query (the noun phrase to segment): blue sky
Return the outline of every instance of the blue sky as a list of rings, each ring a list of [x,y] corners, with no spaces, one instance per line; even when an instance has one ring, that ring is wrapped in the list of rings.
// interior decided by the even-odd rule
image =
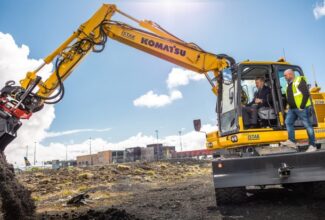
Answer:
[[[183,97],[168,105],[158,108],[137,107],[132,104],[134,100],[151,90],[158,94],[168,94],[166,80],[174,65],[109,39],[104,52],[97,54],[92,54],[85,59],[66,82],[66,95],[62,102],[55,106],[55,118],[48,131],[55,132],[85,128],[103,129],[112,128],[106,132],[87,132],[47,139],[44,143],[56,141],[66,142],[71,140],[75,142],[82,141],[91,136],[105,139],[115,142],[121,141],[140,132],[152,136],[157,128],[160,136],[175,135],[182,127],[187,131],[192,131],[192,119],[201,118],[204,123],[215,124],[215,98],[207,82],[203,80],[193,82],[179,88]],[[283,55],[283,47],[285,49],[287,60],[302,67],[309,80],[313,80],[312,65],[315,67],[317,80],[321,86],[325,84],[325,16],[316,19],[313,13],[315,6],[324,2],[314,0],[260,1],[256,0],[240,1],[219,0],[211,1],[160,1],[110,1],[106,3],[115,3],[123,11],[137,18],[155,21],[170,32],[186,41],[194,42],[206,50],[215,53],[225,53],[231,55],[238,61],[247,60],[276,60]],[[18,1],[14,0],[1,0],[0,5],[0,32],[11,34],[18,45],[25,44],[30,48],[30,58],[41,59],[51,52],[100,7],[103,1],[49,0]],[[136,25],[118,15],[113,19]]]

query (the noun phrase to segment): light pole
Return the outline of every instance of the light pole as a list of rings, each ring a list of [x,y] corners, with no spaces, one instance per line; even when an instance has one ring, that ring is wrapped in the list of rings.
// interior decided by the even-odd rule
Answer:
[[[91,156],[92,152],[92,144],[91,146],[92,142],[91,144],[92,139],[90,136],[89,141],[89,150],[90,154],[91,164],[89,165],[93,165],[92,154]]]
[[[68,154],[68,149],[67,151],[68,147],[69,146],[65,145],[66,149],[66,160],[67,162]]]
[[[36,163],[36,146],[37,142],[34,142],[34,166]]]
[[[30,146],[26,145],[26,157],[28,160],[28,147]]]
[[[158,144],[158,140],[159,136],[158,137],[159,131],[157,130],[155,130],[156,136],[156,140]]]
[[[156,131],[155,129],[156,137],[156,146],[155,147],[156,151],[157,155],[156,153],[157,157],[157,160],[159,160],[159,157],[160,153],[159,152],[160,150],[158,146],[159,133],[158,128]]]
[[[181,151],[182,151],[182,132],[180,129],[179,134],[179,139]]]

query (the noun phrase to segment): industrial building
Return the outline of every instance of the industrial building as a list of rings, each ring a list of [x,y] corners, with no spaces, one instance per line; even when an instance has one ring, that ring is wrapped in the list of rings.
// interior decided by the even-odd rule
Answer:
[[[154,148],[141,148],[141,160],[144,161],[150,162],[155,160],[154,153]]]
[[[58,160],[53,160],[52,162],[51,160],[52,169],[56,169],[72,166],[77,166],[77,161],[75,160],[69,160],[65,161],[67,160],[62,161]]]
[[[112,150],[102,151],[95,154],[87,155],[77,156],[77,163],[76,161],[78,167],[84,167],[94,165],[105,165],[113,163],[133,162],[140,161],[148,161],[148,162],[157,160],[166,159],[171,159],[175,153],[175,146],[163,146],[163,144],[150,144],[145,147],[135,147],[127,148],[124,150],[118,150],[110,151]]]
[[[112,152],[112,162],[115,163],[123,163],[124,161],[124,157],[125,151],[123,150],[115,150],[113,151]]]
[[[176,151],[175,148],[175,146],[164,146],[162,147],[163,153],[163,159],[171,159]]]
[[[201,157],[205,157],[213,155],[214,151],[204,149],[202,150],[196,150],[188,151],[174,152],[173,154],[173,158],[195,158],[199,159]]]
[[[127,148],[125,149],[124,160],[126,162],[131,162],[140,161],[141,159],[141,147],[133,147],[131,148]]]
[[[112,163],[112,151],[108,150],[106,151],[98,152],[97,154],[97,158],[95,159],[97,159],[94,163],[94,165],[106,165]]]
[[[77,156],[77,166],[82,167],[93,165],[106,165],[112,163],[112,151],[108,150],[109,151],[105,151],[99,152],[96,154],[87,155]]]
[[[154,154],[154,160],[159,160],[163,159],[163,144],[157,143],[155,144],[151,144],[147,145],[147,148],[153,148]]]

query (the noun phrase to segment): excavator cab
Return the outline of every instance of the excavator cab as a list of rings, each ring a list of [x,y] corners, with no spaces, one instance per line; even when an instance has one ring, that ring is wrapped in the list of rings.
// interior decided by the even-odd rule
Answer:
[[[216,84],[218,88],[218,96],[216,109],[219,129],[218,131],[207,134],[207,148],[212,149],[222,149],[273,144],[287,139],[287,133],[285,123],[286,111],[286,93],[287,83],[284,77],[284,71],[291,68],[297,76],[303,75],[302,69],[298,66],[292,65],[282,60],[276,62],[248,61],[242,62],[234,65],[221,71],[216,80]],[[253,102],[255,93],[259,91],[255,85],[256,79],[262,79],[264,86],[269,88],[267,96],[264,101],[267,102],[265,105],[256,107],[256,121],[253,125],[243,113],[244,108]],[[298,139],[306,139],[302,123],[298,120],[295,125],[298,135]],[[316,114],[314,105],[311,113],[312,121],[315,128],[318,126]],[[313,93],[311,97],[313,100]]]

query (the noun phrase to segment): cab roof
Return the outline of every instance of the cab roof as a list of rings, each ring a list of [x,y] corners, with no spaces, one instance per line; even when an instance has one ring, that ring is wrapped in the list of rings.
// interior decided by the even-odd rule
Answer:
[[[251,65],[292,65],[283,58],[278,59],[280,60],[274,61],[253,61],[247,60],[240,62],[240,64]]]

